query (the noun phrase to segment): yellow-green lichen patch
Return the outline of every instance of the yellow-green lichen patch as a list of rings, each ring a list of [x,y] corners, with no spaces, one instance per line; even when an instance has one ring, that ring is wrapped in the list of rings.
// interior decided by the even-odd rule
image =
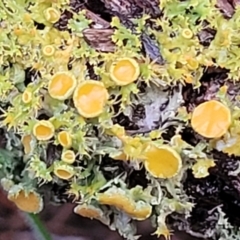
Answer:
[[[239,210],[238,187],[240,167],[239,150],[240,133],[239,46],[240,9],[238,5],[233,8],[229,2],[227,8],[223,8],[228,1],[207,0],[200,1],[174,0],[103,1],[99,12],[87,1],[50,0],[26,1],[13,1],[1,0],[0,5],[0,148],[0,181],[10,200],[24,211],[34,213],[42,210],[42,200],[57,202],[73,202],[76,206],[73,211],[82,216],[98,220],[119,232],[124,239],[135,240],[136,230],[135,221],[149,220],[156,229],[155,235],[170,239],[172,229],[179,229],[208,240],[220,235],[224,239],[238,239],[239,233],[232,233],[239,227],[237,214],[232,214],[232,209]],[[206,213],[205,221],[199,221],[198,212]],[[230,194],[232,201],[225,201]]]

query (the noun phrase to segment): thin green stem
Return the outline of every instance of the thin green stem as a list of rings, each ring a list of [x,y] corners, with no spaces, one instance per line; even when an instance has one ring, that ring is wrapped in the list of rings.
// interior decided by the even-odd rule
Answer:
[[[35,214],[27,213],[26,215],[25,213],[25,218],[33,231],[35,236],[37,240],[52,240],[52,238],[50,234],[45,227],[37,214]]]

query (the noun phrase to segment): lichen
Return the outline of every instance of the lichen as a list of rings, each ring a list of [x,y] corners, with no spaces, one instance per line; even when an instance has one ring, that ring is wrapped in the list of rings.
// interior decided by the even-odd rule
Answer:
[[[227,85],[236,86],[240,78],[239,53],[239,27],[240,7],[236,6],[234,14],[229,19],[224,16],[215,1],[207,0],[200,1],[190,0],[163,0],[152,6],[158,14],[153,15],[151,11],[144,11],[130,18],[120,12],[117,17],[107,8],[112,20],[107,21],[90,11],[84,4],[74,10],[74,3],[64,0],[55,1],[29,0],[7,1],[0,1],[0,127],[1,132],[0,147],[0,176],[1,184],[8,193],[12,201],[23,211],[39,212],[42,208],[41,197],[45,194],[42,190],[46,185],[52,189],[66,187],[65,201],[73,201],[76,205],[75,212],[83,216],[99,219],[113,230],[117,230],[126,239],[137,239],[134,220],[150,219],[156,229],[155,234],[169,239],[173,230],[166,218],[180,213],[187,222],[194,208],[194,202],[183,186],[186,179],[193,174],[194,181],[211,178],[218,165],[219,159],[215,159],[214,151],[224,152],[227,156],[240,154],[238,147],[240,138],[240,118],[239,92],[232,94]],[[225,231],[220,228],[220,217],[215,232],[203,237],[224,237]],[[25,205],[29,199],[38,200],[38,206],[28,209]],[[184,231],[194,234],[189,223],[184,222]],[[212,80],[219,89],[212,90],[208,85]],[[203,111],[197,110],[208,103],[215,103]],[[227,76],[220,79],[211,79],[221,74],[217,71],[223,72]],[[59,195],[50,190],[53,199]],[[219,111],[214,111],[214,105],[220,106]],[[204,35],[207,31],[211,31],[209,38]],[[130,6],[137,1],[128,1]],[[230,171],[238,174],[236,168]],[[231,229],[230,223],[224,227]],[[235,232],[231,231],[233,240]],[[210,93],[205,90],[206,84]],[[140,3],[136,9],[141,9]],[[224,210],[219,208],[222,215]],[[123,10],[124,6],[117,6]]]

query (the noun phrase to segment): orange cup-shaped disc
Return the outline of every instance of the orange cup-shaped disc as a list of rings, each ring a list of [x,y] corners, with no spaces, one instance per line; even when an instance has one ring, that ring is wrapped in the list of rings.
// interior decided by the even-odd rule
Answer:
[[[55,50],[54,46],[50,45],[47,45],[43,47],[42,51],[44,55],[48,57],[52,56],[55,52]]]
[[[60,18],[61,17],[61,13],[56,9],[52,7],[47,8],[44,12],[44,13],[46,20],[52,23],[56,23]]]
[[[96,219],[101,218],[103,214],[101,210],[100,209],[95,207],[91,205],[83,204],[84,205],[79,205],[74,208],[74,213],[75,213],[81,216],[90,218],[91,219]]]
[[[28,154],[32,151],[31,140],[32,142],[32,137],[29,133],[29,135],[25,135],[23,136],[21,141],[23,145],[24,149],[24,153],[27,154]]]
[[[61,160],[66,163],[71,164],[75,162],[76,155],[75,154],[72,150],[65,150],[67,151],[63,151],[61,156]]]
[[[135,212],[130,213],[129,215],[134,219],[140,221],[144,220],[150,217],[150,216],[152,212],[152,206],[148,203],[142,202],[144,201],[140,201],[136,203],[136,207],[134,211]]]
[[[231,123],[231,113],[229,108],[220,102],[216,100],[211,100],[203,103],[197,106],[194,110],[191,119],[191,124],[193,129],[198,133],[203,136],[207,138],[218,138],[222,136],[227,132],[229,127]]]
[[[62,132],[59,132],[57,137],[59,142],[63,147],[67,148],[71,147],[72,143],[72,138],[69,132],[65,131],[60,131]]]
[[[40,195],[34,192],[27,193],[23,190],[20,191],[20,192],[14,195],[10,195],[9,194],[8,199],[12,201],[16,204],[19,209],[25,212],[32,213],[37,213],[42,210],[43,204],[42,197],[41,199]]]
[[[33,96],[32,92],[27,89],[23,92],[22,97],[23,104],[24,103],[26,104],[30,103],[32,99],[32,94]]]
[[[54,167],[54,170],[53,171],[55,175],[59,178],[64,180],[68,180],[74,176],[74,168],[71,166],[70,166],[67,164],[56,163]]]
[[[54,135],[55,130],[53,124],[49,121],[45,120],[41,120],[36,123],[33,128],[33,134],[38,140],[47,141],[45,140],[50,140]]]
[[[113,157],[114,160],[128,161],[129,159],[127,155],[123,152],[118,155]]]
[[[134,202],[126,193],[123,189],[116,187],[111,188],[113,189],[108,189],[106,192],[100,193],[97,195],[98,201],[100,204],[113,206],[127,213],[131,213],[134,212],[135,208],[135,206]]]
[[[112,80],[118,85],[122,86],[127,85],[135,81],[138,77],[140,73],[140,68],[138,63],[135,59],[129,58],[121,58],[111,64],[110,69],[110,75]]]
[[[48,91],[51,97],[60,100],[64,100],[70,97],[70,96],[73,92],[77,84],[77,80],[75,78],[71,73],[67,72],[58,72],[53,76],[48,85]]]
[[[87,118],[91,118],[99,116],[104,110],[104,108],[109,96],[107,90],[103,84],[102,82],[91,80],[87,80],[79,84],[74,93],[73,98],[74,104],[80,115]]]
[[[149,145],[146,149],[144,153],[144,157],[145,159],[144,164],[146,169],[153,177],[160,178],[171,178],[175,176],[180,170],[182,166],[182,161],[180,155],[172,148],[170,146],[164,145],[160,147],[157,147],[153,145]]]

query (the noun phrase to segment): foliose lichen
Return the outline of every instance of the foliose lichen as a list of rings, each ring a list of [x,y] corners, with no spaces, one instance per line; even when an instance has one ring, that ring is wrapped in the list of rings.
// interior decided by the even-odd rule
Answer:
[[[226,174],[220,175],[220,170],[223,165],[221,155],[216,155],[214,151],[224,152],[226,166],[234,157],[236,165],[233,169],[223,168],[228,172],[236,174],[231,178],[231,184],[235,187],[239,171],[240,153],[238,147],[240,136],[240,115],[239,92],[235,91],[233,99],[228,87],[238,84],[240,77],[239,52],[240,36],[239,31],[240,19],[240,7],[236,6],[234,14],[230,18],[226,18],[217,6],[217,2],[210,0],[164,0],[152,6],[154,11],[139,12],[136,16],[128,18],[126,10],[122,15],[104,19],[89,10],[82,1],[54,0],[25,0],[7,1],[0,1],[0,124],[1,128],[0,153],[0,174],[1,184],[8,194],[8,198],[24,211],[36,213],[42,210],[47,190],[52,193],[51,201],[73,201],[77,206],[72,210],[81,216],[98,219],[129,240],[138,238],[134,220],[143,220],[150,218],[158,236],[162,235],[168,240],[175,227],[196,236],[209,237],[216,239],[236,239],[240,222],[227,215],[226,201],[218,202],[209,211],[217,211],[214,228],[210,231],[194,230],[192,219],[195,207],[201,204],[202,198],[193,199],[196,195],[196,186],[201,183],[203,191],[208,191],[213,185],[207,185],[208,178],[216,177],[218,184],[226,178]],[[200,100],[196,97],[199,90],[204,94],[203,85],[212,81],[208,74],[209,69],[214,71],[219,69],[228,75],[211,94]],[[208,101],[215,104],[207,104],[203,111],[198,111],[193,121],[194,110],[200,104]],[[192,101],[185,101],[189,90],[193,92]],[[188,178],[195,179],[196,183],[188,185]],[[62,196],[56,191],[56,187],[65,191]],[[239,200],[235,196],[234,204],[239,207]],[[205,118],[207,114],[218,114],[213,117]],[[177,213],[180,217],[177,223],[176,217]],[[103,1],[106,6],[106,12],[109,6]],[[220,104],[223,110],[217,109]],[[229,229],[231,234],[225,235]],[[207,38],[206,31],[210,34]]]

